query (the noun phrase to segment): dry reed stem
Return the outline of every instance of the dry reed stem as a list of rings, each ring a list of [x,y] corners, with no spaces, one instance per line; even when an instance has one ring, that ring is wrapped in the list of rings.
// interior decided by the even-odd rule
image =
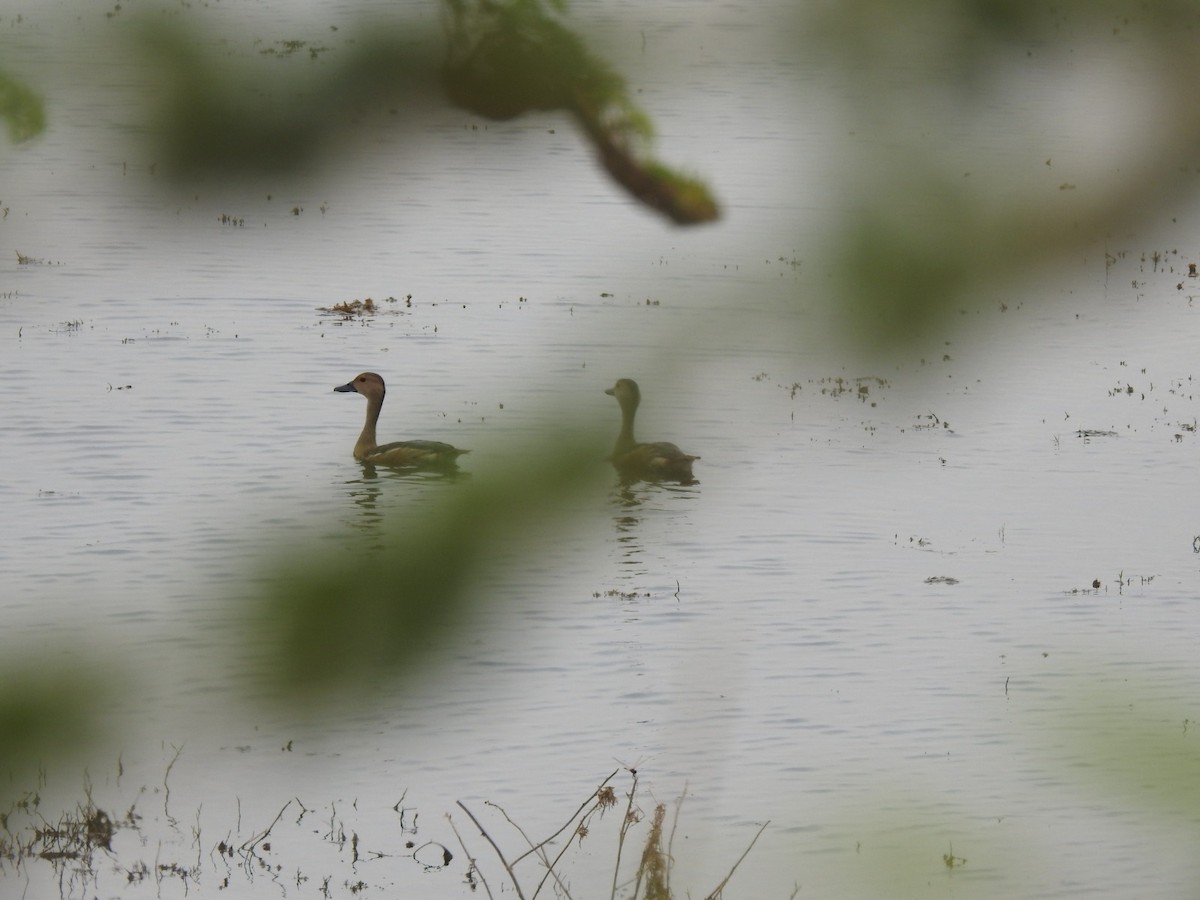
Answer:
[[[683,789],[676,802],[675,812],[673,817],[671,831],[668,839],[666,861],[667,869],[666,873],[668,885],[670,881],[671,868],[673,867],[673,848],[674,840],[683,803],[687,795],[687,783],[685,782]]]
[[[526,856],[536,851],[559,836],[580,814],[586,806],[600,794],[603,789],[616,775],[620,770],[615,770],[598,785],[591,795],[582,802],[577,809],[562,827],[535,846],[526,836],[526,840],[530,843],[530,849],[514,860],[514,865],[518,863]],[[519,827],[509,818],[502,808],[501,811],[510,822],[521,831]],[[525,836],[523,831],[521,836]]]
[[[668,868],[665,855],[662,850],[662,832],[666,809],[665,804],[660,803],[656,806],[649,833],[644,846],[637,876],[637,885],[640,886],[644,879],[645,887],[644,900],[670,900],[670,895]],[[636,899],[638,887],[635,887],[634,895]]]
[[[536,852],[546,870],[533,892],[533,896],[535,900],[549,877],[553,876],[556,884],[561,891],[566,900],[573,900],[568,887],[561,879],[554,867],[569,848],[575,833],[567,841],[554,860],[550,860],[543,848],[546,843],[554,837],[548,838],[535,846],[523,829],[512,819],[502,807],[490,801],[484,803],[497,809],[503,816],[518,832],[532,848],[512,862],[514,867],[529,854]],[[579,814],[577,810],[567,825]],[[560,833],[566,825],[555,834]]]
[[[496,804],[489,803],[501,812],[505,818],[525,839],[531,848],[514,861],[514,866],[531,853],[536,853],[547,870],[540,880],[533,894],[535,900],[551,875],[559,889],[567,900],[573,900],[569,888],[562,880],[556,867],[576,839],[580,844],[586,833],[586,823],[598,812],[602,813],[612,804],[608,802],[605,793],[608,783],[621,770],[617,769],[602,781],[588,798],[584,800],[565,823],[558,830],[542,841],[535,845],[516,822],[511,819],[503,808]],[[571,835],[551,861],[543,848],[578,820]],[[587,810],[588,803],[593,803],[591,808]]]
[[[552,876],[559,896],[571,900],[571,892],[558,871],[559,864],[573,843],[581,843],[591,818],[614,804],[615,798],[609,783],[618,773],[619,769],[609,775],[552,835],[536,844],[501,806],[490,801],[484,803],[497,810],[530,847],[510,862],[488,831],[462,801],[456,801],[492,848],[506,871],[519,900],[527,900],[517,877],[514,867],[528,856],[535,855],[546,869],[531,897],[535,900]],[[633,882],[630,900],[671,900],[671,879],[673,864],[673,845],[687,791],[686,785],[678,798],[664,850],[665,803],[657,804]],[[632,827],[642,820],[643,814],[637,803],[638,775],[636,769],[629,769],[631,780],[626,809],[619,829],[610,900],[616,900],[620,884],[620,870],[625,841]],[[725,876],[705,900],[720,900],[725,889],[768,825],[769,821],[762,825]],[[489,885],[448,814],[447,817],[468,861],[471,872],[478,876],[490,900],[494,898]],[[557,854],[551,859],[546,847],[573,825],[574,829]]]
[[[634,811],[634,800],[636,793],[638,781],[638,776],[635,769],[629,769],[632,777],[631,787],[628,796],[627,810],[618,834],[618,843],[610,900],[616,900],[621,857],[626,836],[631,824],[636,821]],[[634,898],[638,892],[635,886]]]
[[[481,835],[492,847],[508,874],[515,890],[520,900],[526,900],[512,867],[505,857],[503,853],[487,831],[473,814],[461,801],[457,801],[457,805],[463,810],[479,830]]]

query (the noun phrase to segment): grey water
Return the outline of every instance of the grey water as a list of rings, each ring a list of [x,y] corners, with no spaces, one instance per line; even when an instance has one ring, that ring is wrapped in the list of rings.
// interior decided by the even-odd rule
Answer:
[[[1125,780],[1117,747],[1144,734],[1171,734],[1171,752],[1195,759],[1197,590],[1195,283],[1186,277],[1192,208],[1175,225],[1088,249],[1056,275],[998,287],[995,301],[965,314],[935,352],[871,361],[838,336],[822,260],[804,252],[833,199],[817,174],[847,139],[827,101],[798,89],[811,74],[772,32],[772,9],[690,4],[685,27],[673,3],[645,12],[645,41],[616,60],[657,122],[661,155],[703,174],[727,206],[714,227],[676,230],[630,202],[605,180],[569,123],[550,116],[487,124],[460,110],[432,109],[416,134],[380,122],[344,161],[268,189],[214,181],[186,190],[164,187],[122,90],[138,73],[115,64],[80,81],[68,48],[105,39],[101,10],[4,5],[6,67],[35,72],[51,116],[47,133],[30,145],[0,149],[0,506],[0,653],[50,668],[79,661],[141,675],[105,711],[121,727],[86,771],[98,801],[139,805],[152,845],[124,852],[192,863],[200,877],[132,880],[117,866],[63,892],[79,896],[318,896],[325,889],[469,897],[464,858],[444,815],[495,801],[535,835],[550,834],[613,768],[637,768],[644,807],[686,795],[673,848],[677,887],[708,893],[765,821],[771,823],[727,889],[743,896],[1107,897],[1192,895],[1198,882],[1193,849],[1200,816],[1166,766]],[[380,438],[427,437],[471,448],[462,469],[481,480],[568,416],[617,432],[618,411],[603,391],[619,376],[642,383],[639,434],[698,453],[696,486],[605,484],[572,502],[570,525],[521,548],[521,567],[495,583],[449,659],[406,672],[385,696],[314,729],[270,708],[243,705],[222,630],[276,553],[372,534],[457,487],[451,482],[366,472],[350,456],[363,416],[361,398],[331,391],[364,369],[389,380]],[[354,11],[264,3],[192,13],[241,22],[246,41],[283,39]],[[224,880],[216,843],[265,828],[282,808],[274,862]],[[604,891],[612,847],[583,843],[575,897]],[[30,866],[0,878],[5,897],[62,888]],[[452,848],[457,860],[443,869],[411,858],[426,840]],[[380,311],[347,319],[327,309],[370,296]],[[71,798],[79,773],[50,772],[47,793]],[[604,24],[627,7],[581,3],[581,15]],[[365,851],[351,866],[338,829],[355,832]],[[499,872],[476,834],[471,853]],[[417,810],[418,848],[403,846]]]

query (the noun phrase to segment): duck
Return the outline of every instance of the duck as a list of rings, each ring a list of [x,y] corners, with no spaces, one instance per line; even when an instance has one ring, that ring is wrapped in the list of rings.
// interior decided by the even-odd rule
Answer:
[[[470,451],[457,448],[447,443],[423,440],[400,441],[379,445],[376,439],[376,428],[386,393],[385,381],[379,374],[365,371],[346,384],[333,388],[334,392],[345,393],[353,392],[366,396],[367,406],[365,423],[353,450],[354,458],[364,464],[390,466],[455,467],[457,457]]]
[[[621,378],[604,393],[617,398],[622,414],[622,426],[609,459],[623,478],[652,481],[676,481],[683,484],[696,484],[692,469],[693,462],[701,457],[683,452],[677,445],[669,442],[639,443],[634,436],[634,419],[641,397],[638,384],[630,378]]]

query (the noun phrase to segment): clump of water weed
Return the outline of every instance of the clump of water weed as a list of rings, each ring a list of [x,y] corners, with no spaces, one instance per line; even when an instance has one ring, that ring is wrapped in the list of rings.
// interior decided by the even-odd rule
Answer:
[[[425,876],[448,870],[455,857],[447,846],[417,829],[418,809],[406,805],[404,793],[394,804],[385,834],[362,832],[356,803],[309,808],[297,796],[287,800],[265,824],[257,815],[244,818],[241,797],[234,806],[211,801],[204,813],[209,821],[216,806],[218,824],[212,837],[199,808],[181,817],[172,798],[171,773],[183,753],[178,747],[159,784],[123,789],[124,766],[119,760],[115,779],[108,779],[105,797],[94,799],[90,778],[85,779],[82,798],[56,816],[48,811],[41,779],[36,789],[9,795],[0,792],[0,895],[9,897],[9,877],[18,894],[33,897],[136,896],[130,892],[140,885],[153,886],[159,896],[167,896],[166,882],[177,884],[170,896],[187,896],[193,884],[218,884],[217,891],[233,888],[239,895],[261,877],[276,880],[285,864],[294,872],[295,883],[358,884],[357,894],[369,888],[384,890],[395,872],[364,868],[371,861],[406,859]],[[368,812],[369,824],[378,823],[378,808]],[[326,864],[337,867],[324,873],[311,867]],[[131,801],[117,797],[131,790],[136,794]],[[151,860],[142,855],[147,847],[154,848]],[[403,839],[396,847],[396,827]],[[144,803],[153,796],[160,803]]]
[[[386,312],[399,314],[401,302],[405,308],[412,308],[412,296],[408,295],[402,300],[393,296],[377,301],[370,297],[339,302],[327,307],[318,307],[318,312],[327,315],[339,316],[344,321],[364,318]]]
[[[90,787],[86,787],[84,800],[52,821],[45,819],[40,812],[41,799],[38,793],[28,793],[15,800],[9,809],[0,814],[0,859],[19,869],[33,861],[43,861],[53,866],[60,878],[79,877],[83,879],[96,868],[95,856],[97,851],[111,854],[113,839],[120,828],[136,827],[137,815],[133,805],[118,820],[92,802]]]
[[[16,250],[18,265],[27,266],[60,266],[63,264],[59,261],[55,261],[23,254]]]

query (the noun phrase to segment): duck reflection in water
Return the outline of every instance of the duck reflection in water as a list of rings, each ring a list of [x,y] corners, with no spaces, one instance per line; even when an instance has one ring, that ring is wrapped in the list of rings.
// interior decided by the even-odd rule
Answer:
[[[616,398],[621,408],[622,425],[612,453],[609,458],[624,484],[640,481],[671,482],[687,485],[697,484],[692,468],[694,461],[701,457],[684,453],[677,445],[669,442],[638,443],[634,435],[634,418],[641,398],[638,384],[631,379],[621,378],[606,393]]]
[[[455,469],[457,457],[469,451],[459,449],[443,442],[422,440],[401,441],[378,445],[376,438],[376,427],[386,393],[385,383],[381,376],[372,372],[364,372],[348,383],[334,388],[335,392],[355,392],[363,395],[368,400],[365,423],[353,451],[355,459],[367,466],[408,467],[443,469]]]

